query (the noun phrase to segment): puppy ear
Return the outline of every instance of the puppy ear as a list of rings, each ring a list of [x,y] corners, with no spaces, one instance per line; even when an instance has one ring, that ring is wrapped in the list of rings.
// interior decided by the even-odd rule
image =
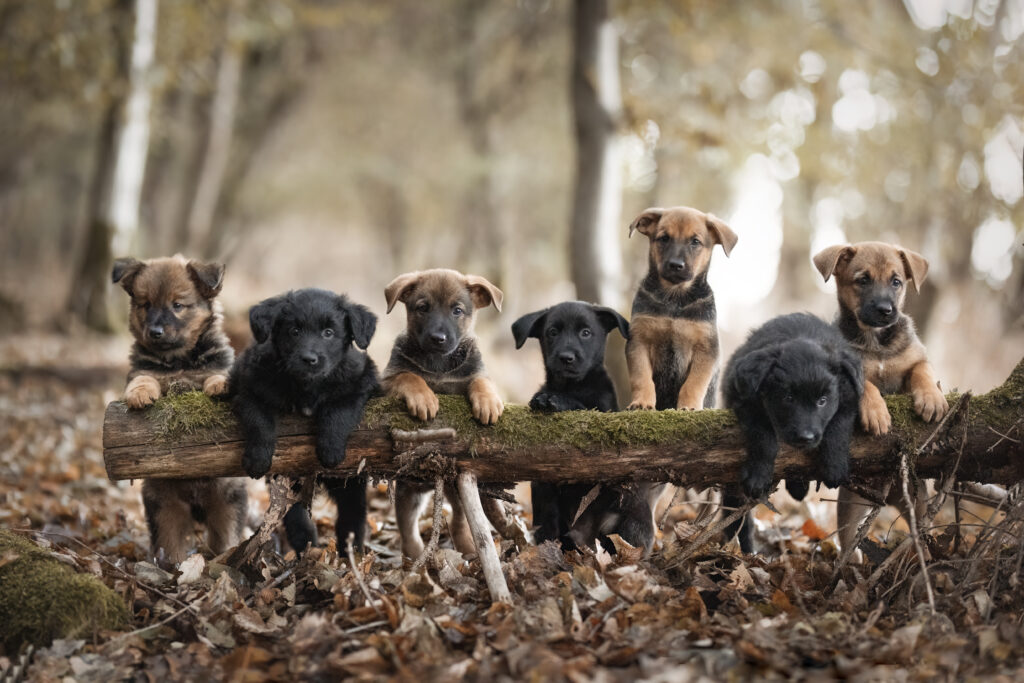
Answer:
[[[347,321],[355,344],[361,349],[366,350],[376,330],[377,316],[364,306],[350,302],[343,297],[339,297],[341,307],[347,315]]]
[[[709,232],[714,236],[717,243],[721,245],[724,252],[728,257],[738,241],[738,237],[732,229],[721,219],[710,213],[706,215],[706,226]]]
[[[190,277],[204,299],[212,299],[218,295],[222,289],[225,266],[219,263],[206,263],[195,260],[187,262],[186,268]]]
[[[624,339],[629,339],[629,323],[625,318],[612,308],[594,305],[592,308],[603,326],[604,330],[608,333],[617,328]]]
[[[134,258],[129,257],[115,260],[112,269],[112,282],[116,284],[120,284],[125,291],[131,296],[133,296],[132,286],[135,279],[146,264]]]
[[[770,346],[747,354],[738,361],[735,367],[732,382],[735,389],[745,397],[751,397],[757,395],[762,384],[774,366],[778,356],[777,347]]]
[[[856,252],[856,248],[848,245],[834,245],[821,251],[813,257],[813,263],[823,277],[826,283],[836,271],[839,264],[853,257]]]
[[[503,295],[502,291],[483,277],[475,275],[466,275],[465,280],[473,301],[474,308],[485,308],[492,303],[500,313],[503,300]]]
[[[285,300],[285,294],[276,297],[268,298],[251,308],[249,314],[250,326],[256,343],[263,343],[270,337],[275,319]]]
[[[390,313],[398,301],[405,302],[411,290],[420,279],[421,273],[418,271],[399,275],[388,284],[385,288],[385,294],[387,305],[386,313]]]
[[[661,208],[648,208],[636,217],[629,226],[628,236],[631,237],[634,231],[637,231],[644,235],[649,237],[658,223],[665,210]]]
[[[927,260],[922,256],[915,252],[899,248],[898,252],[903,262],[906,276],[913,282],[916,292],[919,292],[922,284],[927,274],[929,265]]]
[[[546,308],[541,310],[523,315],[512,324],[512,333],[515,340],[516,349],[520,349],[528,338],[540,338],[543,330],[543,325],[550,308]]]
[[[838,365],[837,370],[850,381],[859,397],[863,393],[865,378],[864,379],[863,363],[861,357],[848,348],[843,348],[838,351],[836,364]]]

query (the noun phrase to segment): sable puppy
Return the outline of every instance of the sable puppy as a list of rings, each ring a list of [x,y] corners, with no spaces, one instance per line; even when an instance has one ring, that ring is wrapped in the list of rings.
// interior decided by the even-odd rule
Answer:
[[[135,341],[132,348],[125,400],[132,410],[146,407],[165,394],[196,390],[215,396],[225,392],[227,381],[226,374],[234,358],[234,353],[221,329],[222,315],[217,297],[222,287],[224,268],[222,264],[191,261],[178,255],[144,261],[128,258],[115,260],[111,279],[131,296],[129,326]],[[206,523],[209,546],[217,555],[240,541],[247,518],[247,494],[244,480],[237,478],[184,480],[144,480],[142,486],[143,503],[151,538],[151,552],[158,558],[162,549],[166,560],[176,564],[185,558],[194,521]]]
[[[633,300],[629,339],[626,350],[631,389],[631,402],[627,409],[666,409],[695,410],[714,407],[720,353],[714,296],[706,279],[713,247],[718,243],[728,257],[738,240],[732,229],[719,218],[688,207],[646,209],[629,225],[629,236],[636,230],[649,238],[648,272]],[[739,502],[739,495],[728,492],[722,503],[733,506]],[[651,488],[652,501],[656,500],[664,486]]]
[[[832,488],[847,482],[849,473],[849,446],[863,388],[863,373],[860,360],[838,330],[815,316],[798,313],[777,317],[752,332],[745,343],[738,348],[726,365],[723,386],[724,404],[735,412],[747,446],[747,458],[742,469],[741,484],[745,495],[759,499],[772,490],[775,461],[781,441],[795,448],[816,452],[820,480]],[[753,551],[752,526],[745,522],[740,530],[740,544],[744,553]],[[787,479],[787,487],[796,498],[802,499],[807,491],[807,482]],[[735,523],[726,536],[735,532]]]
[[[242,464],[249,477],[260,478],[269,471],[276,446],[276,416],[283,412],[301,413],[314,419],[316,431],[316,451],[319,462],[328,469],[343,462],[349,435],[360,421],[367,401],[379,386],[376,366],[363,349],[367,348],[376,328],[376,316],[368,309],[332,292],[318,289],[300,289],[262,301],[249,311],[254,343],[239,358],[230,375],[234,411],[240,422],[245,441]],[[366,506],[365,478],[359,476],[347,482],[327,479],[327,490],[338,506],[337,531],[340,548],[352,532],[355,546],[361,550],[365,534]],[[284,524],[290,545],[300,552],[317,538],[306,509],[291,508]]]
[[[517,349],[522,347],[528,338],[539,339],[545,367],[545,382],[530,401],[531,409],[540,411],[597,410],[608,412],[617,410],[615,387],[604,366],[606,335],[617,328],[625,339],[629,336],[628,322],[613,309],[580,302],[566,302],[521,317],[511,326]],[[634,490],[612,487],[593,501],[573,524],[582,500],[595,483],[556,484],[533,482],[531,488],[536,542],[559,540],[566,549],[576,546],[590,546],[599,535],[612,553],[614,548],[606,534],[618,533],[631,544],[649,549],[654,540],[651,518],[645,502],[639,506],[644,512],[632,520],[625,511],[636,508]]]
[[[407,273],[399,276],[386,286],[387,313],[400,301],[406,305],[408,329],[396,339],[389,362],[382,376],[382,386],[388,394],[401,397],[412,415],[422,420],[430,420],[436,416],[439,404],[435,392],[467,395],[474,417],[484,425],[495,423],[503,411],[503,404],[492,381],[486,376],[482,359],[473,334],[475,312],[492,304],[500,311],[503,295],[499,289],[482,277],[447,269],[434,269]],[[405,555],[416,559],[425,548],[416,523],[432,487],[400,481],[395,488],[397,521]],[[476,551],[454,487],[445,490],[453,509],[451,535],[456,548],[465,554]],[[506,522],[500,502],[485,497],[482,501],[491,521],[501,529]]]
[[[826,281],[835,276],[839,309],[835,324],[862,359],[865,376],[864,392],[860,404],[860,421],[867,432],[878,435],[887,433],[891,424],[891,417],[882,395],[900,392],[910,392],[915,410],[925,421],[940,420],[949,407],[927,358],[926,349],[917,337],[913,321],[902,312],[908,280],[918,292],[928,272],[928,262],[921,255],[898,246],[877,242],[864,242],[851,245],[837,245],[826,248],[813,257],[814,265]],[[857,525],[867,507],[853,504],[864,500],[841,488],[837,510],[840,540],[844,547],[855,538]]]

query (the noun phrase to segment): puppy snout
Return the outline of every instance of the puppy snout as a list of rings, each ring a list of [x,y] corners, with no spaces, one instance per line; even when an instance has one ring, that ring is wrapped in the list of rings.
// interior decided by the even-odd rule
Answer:
[[[575,364],[576,360],[576,355],[571,352],[563,352],[558,355],[558,359],[565,365],[571,365]]]
[[[162,325],[150,325],[148,328],[148,333],[151,338],[156,339],[160,339],[164,334],[164,329]]]
[[[440,347],[444,346],[447,342],[448,338],[447,334],[438,332],[434,332],[429,335],[429,338],[432,343],[437,346]]]
[[[888,316],[892,314],[894,309],[893,305],[891,301],[880,301],[875,303],[875,309],[879,314],[884,316]]]
[[[319,357],[316,353],[310,352],[305,352],[300,355],[301,360],[308,365],[312,367],[317,365],[319,362]]]
[[[686,264],[684,260],[674,259],[673,260],[669,260],[666,264],[669,271],[678,274],[680,274],[684,272],[686,268]]]
[[[800,444],[804,445],[808,445],[816,443],[820,439],[820,435],[816,432],[812,430],[805,430],[798,433],[797,437]]]

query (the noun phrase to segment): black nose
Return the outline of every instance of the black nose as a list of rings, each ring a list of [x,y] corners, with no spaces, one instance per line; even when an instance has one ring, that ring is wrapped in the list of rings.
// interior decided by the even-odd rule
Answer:
[[[159,339],[163,336],[164,330],[162,326],[158,325],[153,325],[148,328],[149,335],[154,339]]]
[[[447,340],[447,335],[443,333],[430,333],[430,339],[436,346],[441,346],[445,344]]]
[[[566,365],[571,365],[575,363],[576,359],[575,354],[568,352],[563,352],[558,355],[559,360]]]
[[[891,315],[894,309],[892,303],[887,301],[882,302],[875,303],[875,308],[877,312],[881,314],[886,316]]]
[[[311,366],[317,365],[319,361],[319,357],[314,353],[310,352],[302,353],[300,357],[302,361]]]
[[[684,270],[686,265],[684,261],[680,260],[671,260],[666,263],[670,271],[676,272],[680,272]]]
[[[819,437],[817,433],[813,431],[808,430],[800,432],[797,436],[799,443],[805,445],[814,443],[818,441]]]

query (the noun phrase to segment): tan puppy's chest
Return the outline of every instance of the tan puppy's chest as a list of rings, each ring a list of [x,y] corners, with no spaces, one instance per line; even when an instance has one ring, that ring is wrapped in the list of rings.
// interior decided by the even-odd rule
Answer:
[[[857,349],[862,358],[865,375],[865,379],[875,385],[882,394],[899,393],[905,391],[905,387],[910,371],[919,363],[926,360],[925,346],[916,340],[899,354],[894,356],[861,348]]]
[[[630,323],[630,337],[629,344],[645,347],[652,356],[659,358],[669,357],[678,370],[685,371],[690,365],[694,355],[701,353],[710,353],[717,349],[717,331],[713,323],[657,316],[636,315]],[[666,350],[672,353],[665,354]]]

